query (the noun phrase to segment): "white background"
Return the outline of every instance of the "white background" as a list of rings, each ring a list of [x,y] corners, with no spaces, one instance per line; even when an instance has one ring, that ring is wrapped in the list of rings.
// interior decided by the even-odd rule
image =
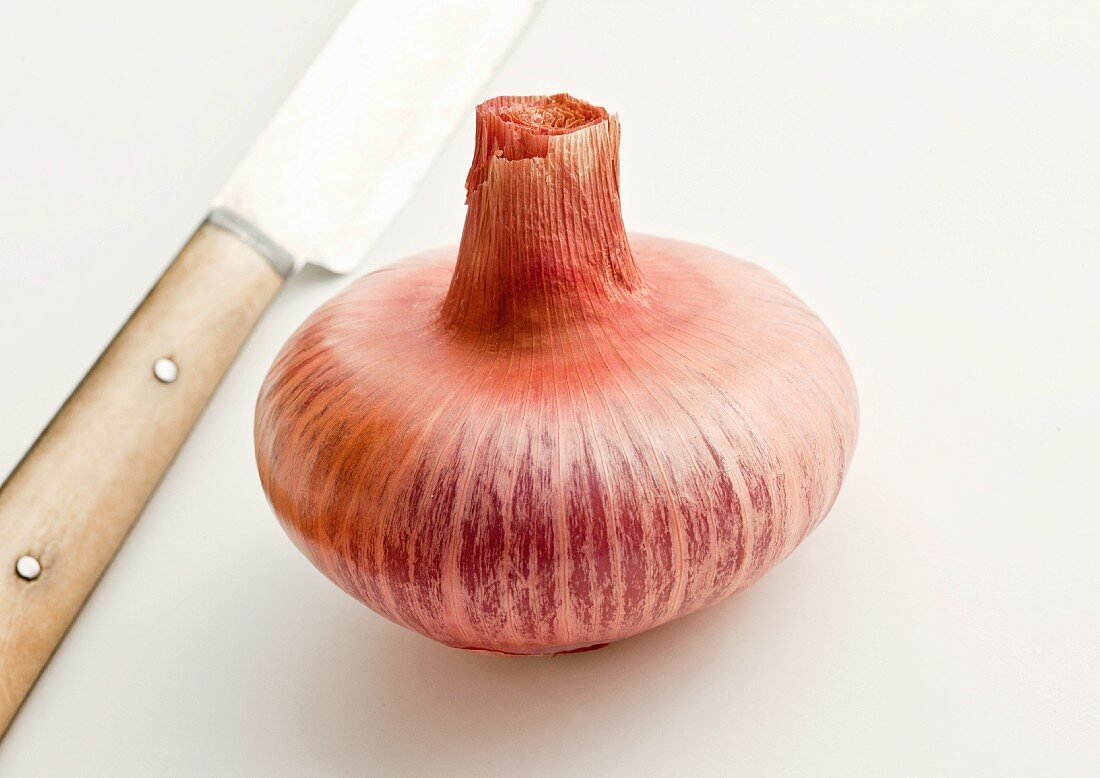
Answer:
[[[261,324],[0,748],[0,775],[844,775],[1082,775],[1097,769],[1100,684],[1098,493],[1100,403],[1100,3],[614,2],[551,0],[485,95],[569,90],[621,114],[624,211],[630,228],[709,244],[762,263],[788,282],[827,321],[848,354],[861,394],[863,428],[852,472],[830,517],[805,544],[754,588],[714,608],[603,651],[548,660],[499,659],[447,649],[378,618],[316,573],[285,538],[265,505],[251,455],[252,402],[275,351],[306,314],[348,281],[311,271],[295,281]],[[0,8],[0,472],[9,471],[203,215],[206,204],[345,10],[344,0],[4,1]],[[371,257],[379,263],[458,238],[473,121],[451,139],[441,161]]]

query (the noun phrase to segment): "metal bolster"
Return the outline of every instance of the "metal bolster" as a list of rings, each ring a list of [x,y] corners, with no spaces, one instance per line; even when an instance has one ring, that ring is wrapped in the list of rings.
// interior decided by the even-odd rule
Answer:
[[[282,277],[287,278],[294,269],[296,264],[294,259],[290,254],[261,231],[227,208],[219,207],[214,209],[207,215],[205,223],[232,234],[255,250],[269,262]]]

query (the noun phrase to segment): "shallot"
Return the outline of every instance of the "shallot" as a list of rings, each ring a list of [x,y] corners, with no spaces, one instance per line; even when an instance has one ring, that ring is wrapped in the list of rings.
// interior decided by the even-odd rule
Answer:
[[[280,352],[263,386],[254,425],[261,483],[289,536],[323,573],[383,616],[451,646],[515,654],[548,654],[590,649],[640,632],[720,601],[750,584],[787,555],[822,520],[836,497],[857,441],[858,411],[853,378],[837,344],[817,316],[776,278],[752,264],[703,246],[625,231],[619,206],[619,120],[605,110],[563,94],[549,97],[499,97],[479,105],[465,225],[459,247],[429,251],[363,277],[311,315]]]

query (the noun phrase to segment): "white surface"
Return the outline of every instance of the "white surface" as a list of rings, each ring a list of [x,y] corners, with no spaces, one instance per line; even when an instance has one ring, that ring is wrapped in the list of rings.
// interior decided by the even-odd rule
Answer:
[[[275,350],[309,311],[347,282],[315,271],[298,280],[263,321],[0,748],[0,775],[960,775],[1082,775],[1095,771],[1100,690],[1097,474],[1100,247],[1100,5],[1094,3],[718,2],[677,9],[672,3],[551,0],[487,94],[567,89],[617,110],[622,118],[624,211],[632,228],[711,244],[769,266],[821,313],[845,348],[860,386],[864,427],[853,470],[833,513],[805,544],[754,588],[715,608],[603,651],[550,660],[504,660],[445,649],[376,617],[317,574],[283,536],[262,497],[251,456],[252,403]],[[205,205],[344,9],[342,0],[6,2],[0,10],[0,471],[12,466],[200,218]],[[462,183],[471,148],[469,121],[376,252],[386,259],[457,239],[463,214]]]

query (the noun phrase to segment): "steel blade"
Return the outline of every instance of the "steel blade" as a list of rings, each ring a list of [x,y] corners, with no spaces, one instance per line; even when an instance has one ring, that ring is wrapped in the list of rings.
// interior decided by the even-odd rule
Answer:
[[[539,0],[409,0],[397,3],[358,1],[245,157],[214,202],[215,208],[228,210],[287,253],[297,265],[307,262],[341,273],[354,269],[400,210],[429,169],[449,135],[525,27]]]

